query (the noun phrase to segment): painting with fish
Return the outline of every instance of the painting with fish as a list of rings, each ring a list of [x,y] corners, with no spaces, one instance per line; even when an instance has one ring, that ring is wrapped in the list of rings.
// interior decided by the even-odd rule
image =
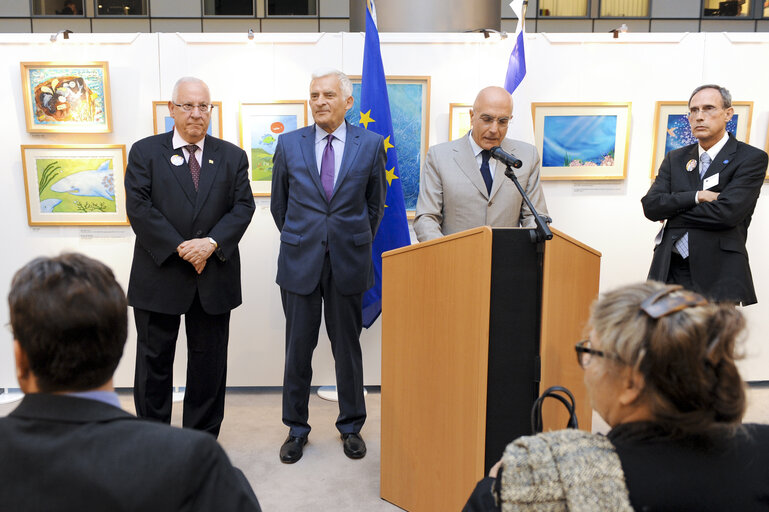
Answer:
[[[96,62],[70,63],[42,62],[21,62],[22,90],[27,131],[33,133],[57,132],[70,133],[103,133],[112,131],[108,62]]]
[[[123,183],[125,167],[125,145],[22,145],[21,149],[26,191],[28,221],[30,225],[128,225],[125,205],[125,192]]]
[[[621,103],[532,103],[532,109],[534,136],[541,159],[541,180],[605,180],[624,179],[626,175],[630,122],[631,102]]]
[[[307,101],[296,100],[267,103],[240,103],[240,147],[244,149],[248,156],[250,166],[249,170],[252,191],[255,196],[270,196],[272,173],[272,160],[280,134],[292,131],[307,125]]]
[[[153,101],[153,128],[155,134],[171,131],[174,125],[174,121],[168,109],[168,101]],[[214,107],[210,115],[210,121],[207,134],[218,138],[222,138],[222,101],[212,101],[211,103]]]
[[[656,177],[658,170],[667,152],[697,142],[696,138],[692,134],[687,115],[688,107],[687,101],[657,101],[655,111],[655,126],[653,136],[653,155],[650,176],[652,180]],[[732,118],[727,124],[727,131],[740,141],[745,142],[749,141],[753,105],[753,101],[732,101],[734,112]]]

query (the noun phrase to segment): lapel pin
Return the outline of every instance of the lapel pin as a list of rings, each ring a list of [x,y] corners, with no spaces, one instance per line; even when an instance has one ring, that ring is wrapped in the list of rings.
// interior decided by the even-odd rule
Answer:
[[[686,165],[686,171],[690,172],[694,170],[696,168],[697,164],[697,160],[693,159],[692,159],[688,161]]]
[[[182,165],[184,162],[184,158],[178,154],[174,154],[171,158],[170,160],[173,165],[178,166]]]
[[[728,160],[724,160],[723,163],[725,165],[729,163],[729,160],[727,159]]]
[[[209,164],[213,164],[214,162],[213,160],[209,159],[208,162]]]

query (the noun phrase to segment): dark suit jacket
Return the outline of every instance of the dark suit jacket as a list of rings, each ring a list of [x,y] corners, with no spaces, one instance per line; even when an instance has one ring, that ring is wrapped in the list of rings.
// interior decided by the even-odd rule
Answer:
[[[98,401],[62,395],[29,394],[9,416],[0,420],[0,510],[7,511],[163,511],[257,511],[261,509],[250,486],[241,472],[232,466],[225,453],[211,435],[190,429],[181,429],[137,418],[120,409]]]
[[[646,217],[654,221],[668,219],[662,241],[655,249],[648,278],[664,282],[667,278],[672,250],[676,241],[685,233],[689,233],[689,264],[693,282],[698,291],[714,300],[741,302],[745,305],[757,302],[745,244],[751,219],[767,170],[767,153],[730,137],[726,144],[712,162],[703,178],[719,174],[718,185],[709,189],[720,194],[717,201],[695,204],[695,191],[702,190],[703,181],[699,177],[699,164],[691,171],[686,170],[687,161],[699,162],[698,145],[694,144],[669,152],[662,163],[657,177],[642,202]]]
[[[205,138],[199,186],[199,191],[195,191],[188,165],[172,165],[172,155],[183,155],[181,148],[174,150],[172,146],[173,131],[141,139],[130,150],[125,179],[128,216],[136,236],[136,240],[128,291],[129,304],[138,308],[166,314],[182,314],[187,311],[197,291],[204,310],[210,314],[224,314],[242,303],[238,244],[250,221],[255,209],[248,173],[248,160],[244,151],[231,143],[209,136]],[[202,274],[198,275],[192,265],[177,255],[176,248],[185,240],[211,236],[218,244],[217,252],[209,258]]]
[[[342,161],[330,204],[327,200],[321,183],[315,155],[315,125],[284,134],[279,137],[274,157],[271,203],[271,213],[280,232],[280,249],[276,282],[283,288],[293,293],[304,295],[311,293],[319,283],[327,244],[334,279],[339,291],[345,295],[362,293],[373,285],[372,242],[383,214],[386,190],[385,177],[385,154],[382,136],[347,123],[347,132]]]

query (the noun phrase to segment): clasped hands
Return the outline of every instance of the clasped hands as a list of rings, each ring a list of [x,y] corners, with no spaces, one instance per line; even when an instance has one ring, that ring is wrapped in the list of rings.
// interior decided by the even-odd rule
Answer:
[[[201,274],[207,262],[207,260],[215,250],[214,245],[206,238],[194,238],[196,239],[187,240],[181,243],[177,248],[177,252],[182,259],[191,263],[198,274]]]

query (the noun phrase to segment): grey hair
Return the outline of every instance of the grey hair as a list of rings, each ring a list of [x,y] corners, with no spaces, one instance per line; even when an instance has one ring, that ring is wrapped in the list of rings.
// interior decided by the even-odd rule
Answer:
[[[189,76],[185,76],[178,79],[175,84],[173,88],[172,95],[172,100],[175,104],[178,100],[178,92],[181,85],[186,83],[190,83],[199,84],[203,86],[208,90],[207,84],[202,80],[196,77]]]
[[[343,99],[345,100],[352,95],[353,88],[352,83],[346,74],[334,68],[322,68],[314,71],[311,76],[313,80],[326,77],[327,76],[334,76],[339,80],[341,91],[343,95]]]
[[[714,84],[706,84],[698,87],[691,93],[688,104],[690,105],[692,98],[699,92],[704,89],[715,89],[720,93],[722,100],[723,105],[722,106],[723,109],[729,109],[732,105],[732,100],[731,93],[725,88],[721,86]]]

